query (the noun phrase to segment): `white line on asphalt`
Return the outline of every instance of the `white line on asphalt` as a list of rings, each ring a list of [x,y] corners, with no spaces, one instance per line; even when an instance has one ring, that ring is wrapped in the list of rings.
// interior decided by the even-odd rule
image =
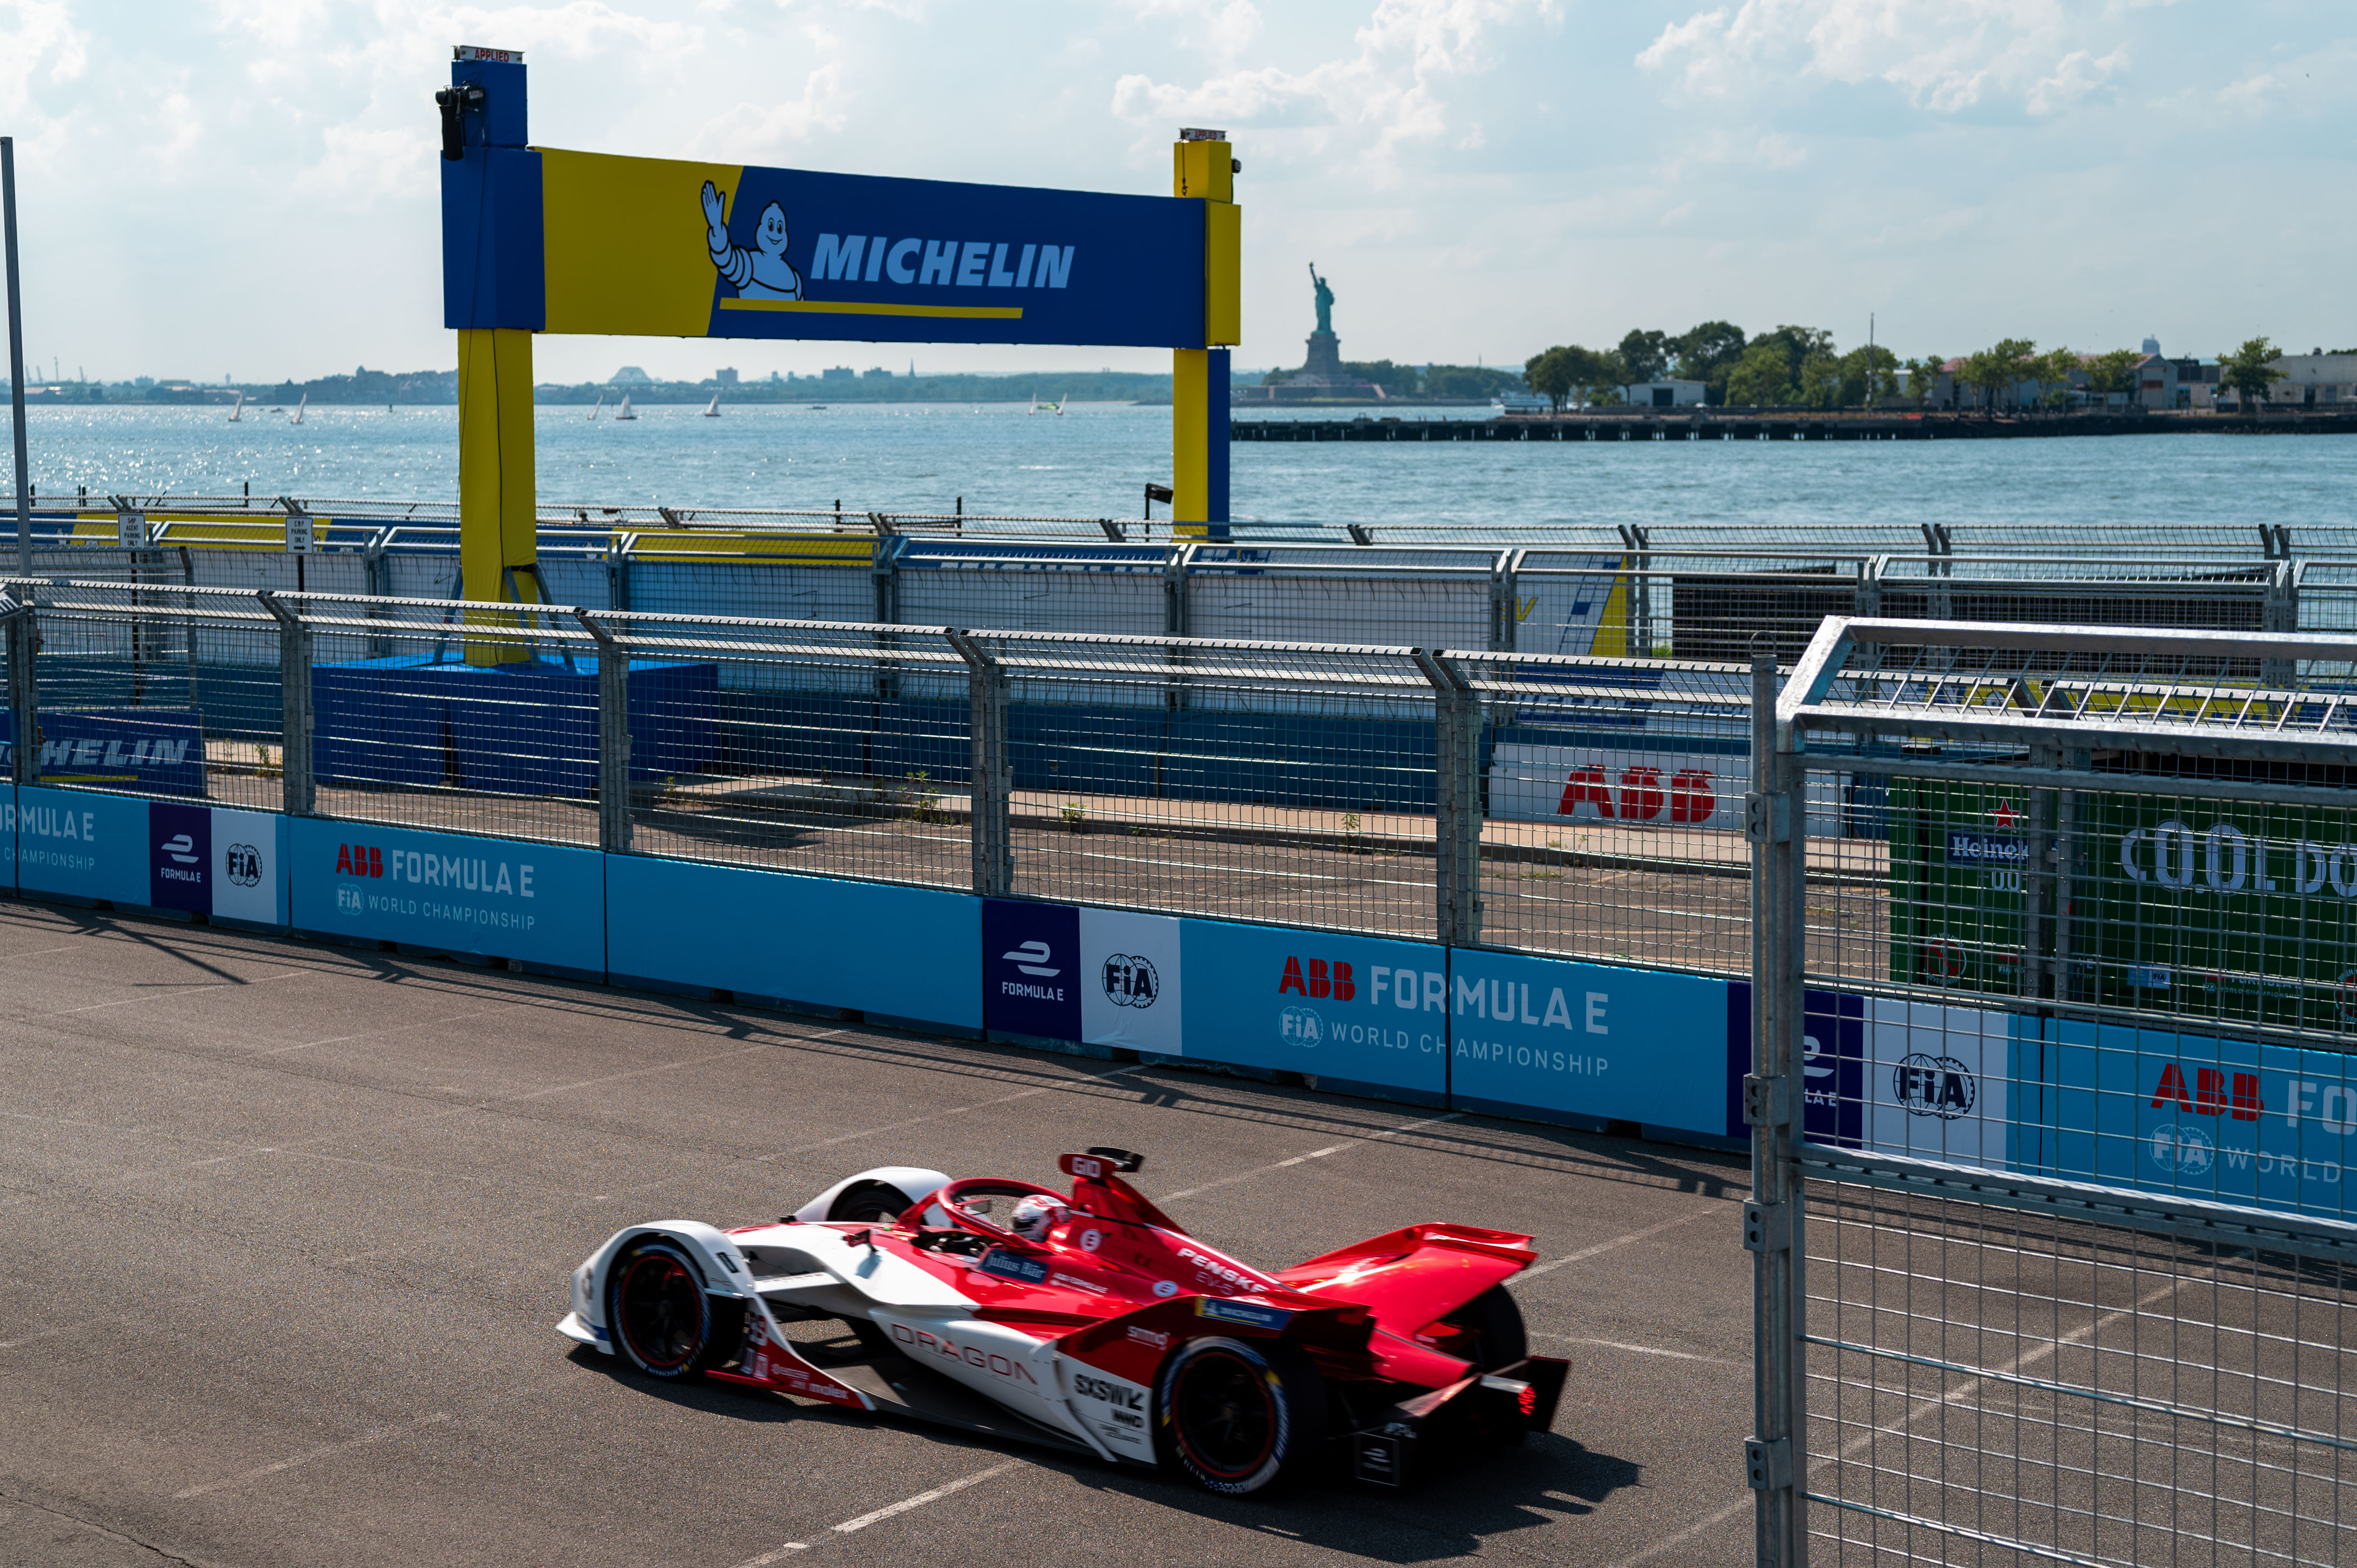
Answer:
[[[1534,1337],[1558,1339],[1567,1343],[1588,1345],[1653,1356],[1726,1366],[1749,1367],[1750,1362],[1620,1341],[1557,1334],[1540,1333]]]
[[[1155,1200],[1158,1204],[1171,1203],[1226,1186],[1246,1181],[1257,1176],[1333,1155],[1358,1144],[1391,1137],[1424,1127],[1461,1118],[1467,1112],[1458,1112],[1416,1121],[1357,1138],[1347,1139],[1332,1145],[1241,1173],[1161,1196]]]
[[[951,1482],[831,1527],[834,1534],[848,1534],[885,1520],[925,1505],[989,1479],[1023,1464],[1021,1460],[1009,1460],[988,1469]],[[769,1568],[797,1552],[811,1550],[807,1542],[789,1541],[739,1564],[737,1568]]]
[[[1012,1094],[863,1130],[755,1157],[754,1163],[762,1163],[792,1155],[808,1154],[846,1143],[1039,1095],[1069,1090],[1078,1086],[1145,1070],[1145,1064],[1126,1064],[1108,1071],[1023,1090]]]
[[[266,1057],[332,1044],[345,1043],[417,1029],[434,1027],[526,1004],[522,1003],[508,1003],[496,1007],[473,1010],[442,1018],[401,1025],[344,1036],[337,1036],[266,1048],[248,1053],[249,1057]]]
[[[67,950],[80,944],[68,944],[60,946],[18,952],[11,952],[0,953],[0,960],[8,960],[46,954]]]
[[[308,968],[274,975],[266,975],[249,981],[229,982],[178,988],[155,994],[122,999],[112,1002],[60,1010],[38,1016],[56,1017],[152,1001],[175,999],[210,990],[237,989],[277,980],[304,977],[317,972]]]
[[[1503,1282],[1510,1286],[1521,1283],[1560,1268],[1651,1237],[1666,1230],[1705,1218],[1716,1209],[1692,1213],[1573,1251],[1562,1257],[1537,1263]]]
[[[173,1494],[175,1500],[185,1500],[252,1481],[321,1458],[396,1436],[418,1428],[446,1422],[452,1418],[446,1412],[436,1412],[404,1423],[376,1430],[339,1444],[329,1444],[235,1476],[183,1489]]]
[[[1023,1463],[1019,1460],[1010,1460],[981,1472],[949,1482],[942,1486],[834,1526],[834,1532],[846,1534],[884,1520],[920,1507],[993,1477]]]

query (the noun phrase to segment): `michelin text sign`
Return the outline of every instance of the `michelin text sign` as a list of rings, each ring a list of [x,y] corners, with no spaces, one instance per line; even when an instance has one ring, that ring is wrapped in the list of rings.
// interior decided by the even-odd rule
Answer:
[[[884,341],[1090,344],[1204,348],[1205,219],[1201,201],[650,159],[541,149],[546,332]]]

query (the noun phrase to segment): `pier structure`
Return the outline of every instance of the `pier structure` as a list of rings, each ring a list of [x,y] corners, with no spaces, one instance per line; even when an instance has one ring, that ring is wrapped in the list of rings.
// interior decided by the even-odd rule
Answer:
[[[2357,413],[2301,412],[2252,415],[2172,413],[2077,413],[2014,417],[1942,413],[1847,414],[1701,411],[1670,416],[1610,413],[1456,419],[1361,415],[1331,419],[1254,418],[1233,420],[1230,438],[1237,442],[1562,442],[1966,440],[2174,434],[2277,435],[2357,434]]]

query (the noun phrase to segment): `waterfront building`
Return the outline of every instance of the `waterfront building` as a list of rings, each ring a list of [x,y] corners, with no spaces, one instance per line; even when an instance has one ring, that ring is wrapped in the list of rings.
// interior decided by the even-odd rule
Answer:
[[[1637,407],[1667,408],[1704,404],[1708,384],[1700,381],[1660,380],[1652,381],[1625,385],[1620,389],[1625,403]]]

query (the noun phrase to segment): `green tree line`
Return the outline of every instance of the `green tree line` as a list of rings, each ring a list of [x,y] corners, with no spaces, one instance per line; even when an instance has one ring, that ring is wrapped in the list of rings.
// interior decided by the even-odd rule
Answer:
[[[1715,319],[1676,335],[1651,329],[1632,329],[1611,349],[1593,349],[1576,344],[1553,347],[1531,358],[1524,366],[1524,384],[1560,408],[1571,402],[1592,406],[1618,403],[1622,386],[1673,379],[1702,382],[1711,404],[1803,404],[1819,407],[1857,406],[1897,394],[1900,362],[1888,348],[1866,345],[1841,352],[1828,331],[1787,324],[1751,337],[1735,323]]]
[[[1709,404],[1850,407],[1878,403],[1900,394],[1903,371],[1907,393],[1919,407],[1929,402],[1952,360],[1937,353],[1901,360],[1879,344],[1840,350],[1828,331],[1787,324],[1751,337],[1729,321],[1707,321],[1676,336],[1655,330],[1631,329],[1613,349],[1593,349],[1577,344],[1551,347],[1526,360],[1523,383],[1561,410],[1567,403],[1605,407],[1621,401],[1621,387],[1672,379],[1703,382]],[[2030,339],[2009,338],[1956,360],[1953,379],[1960,403],[1991,409],[2026,385],[2036,403],[2061,407],[2077,389],[2097,396],[2135,392],[2145,354],[2126,348],[2086,355],[2061,345],[2043,351]],[[2287,375],[2274,363],[2284,351],[2262,336],[2220,355],[2220,389],[2238,392],[2247,412]]]

